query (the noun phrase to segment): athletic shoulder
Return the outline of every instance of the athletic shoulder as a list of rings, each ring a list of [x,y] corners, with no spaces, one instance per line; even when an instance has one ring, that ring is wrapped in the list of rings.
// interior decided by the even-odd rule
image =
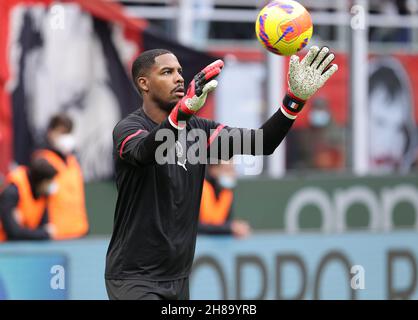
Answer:
[[[139,110],[136,110],[124,118],[119,121],[116,125],[113,130],[113,135],[114,139],[116,139],[127,134],[131,134],[133,130],[135,132],[139,130],[148,130],[147,120],[146,119]]]

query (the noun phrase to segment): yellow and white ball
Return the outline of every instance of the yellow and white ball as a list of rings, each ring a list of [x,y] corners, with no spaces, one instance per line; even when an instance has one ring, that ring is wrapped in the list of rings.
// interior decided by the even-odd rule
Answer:
[[[313,27],[311,17],[308,11],[298,2],[291,0],[275,0],[266,5],[260,12],[257,18],[256,25],[256,34],[259,41],[266,49],[275,54],[287,56],[294,54],[305,47],[308,43],[312,35]]]

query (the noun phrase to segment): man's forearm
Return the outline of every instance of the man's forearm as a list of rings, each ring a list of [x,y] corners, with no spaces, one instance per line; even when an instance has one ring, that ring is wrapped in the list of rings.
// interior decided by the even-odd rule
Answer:
[[[283,111],[283,106],[279,109],[258,129],[234,128],[227,127],[221,130],[216,138],[210,147],[209,153],[211,158],[216,158],[224,160],[228,160],[235,155],[271,155],[283,140],[291,128],[296,117],[289,118]]]
[[[263,155],[271,155],[276,149],[280,144],[286,136],[294,123],[294,119],[290,119],[283,114],[282,110],[279,109],[264,123],[260,129],[263,130]]]

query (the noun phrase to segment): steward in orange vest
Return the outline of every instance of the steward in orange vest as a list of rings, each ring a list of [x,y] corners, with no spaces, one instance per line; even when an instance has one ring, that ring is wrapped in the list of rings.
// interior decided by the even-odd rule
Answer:
[[[28,167],[21,166],[10,172],[7,177],[7,181],[5,186],[0,193],[0,241],[13,240],[42,240],[51,238],[52,229],[47,223],[47,197],[53,188],[53,179],[57,171],[44,160],[38,159],[32,161]]]
[[[199,218],[198,232],[202,234],[231,234],[237,237],[246,237],[251,232],[250,227],[246,221],[232,219],[233,213],[233,198],[234,200],[233,189],[235,186],[235,175],[232,164],[227,163],[216,165],[209,165],[206,177],[204,181]]]
[[[73,126],[71,119],[62,113],[53,117],[49,124],[47,132],[47,141],[48,143],[46,148],[35,152],[35,157],[47,160],[58,172],[54,180],[57,185],[57,191],[49,198],[48,207],[49,221],[54,227],[54,239],[60,240],[65,239],[80,238],[88,233],[89,226],[85,204],[84,183],[82,172],[79,164],[76,158],[72,153],[75,146],[75,139],[71,133]]]

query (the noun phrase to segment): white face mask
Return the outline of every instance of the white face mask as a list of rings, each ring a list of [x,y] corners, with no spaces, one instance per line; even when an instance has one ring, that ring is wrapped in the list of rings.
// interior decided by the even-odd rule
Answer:
[[[324,127],[326,126],[330,123],[331,117],[329,113],[329,112],[322,110],[315,110],[317,111],[312,111],[310,114],[310,121],[312,126],[317,127]]]
[[[48,185],[47,192],[48,195],[52,195],[56,193],[57,193],[58,189],[59,188],[57,183],[53,182]]]
[[[59,151],[66,155],[72,153],[75,149],[76,144],[75,137],[71,134],[62,134],[55,139],[54,143],[54,147]]]
[[[233,189],[236,185],[236,178],[233,177],[229,175],[220,175],[218,179],[218,183],[219,183],[221,187],[229,189]]]

